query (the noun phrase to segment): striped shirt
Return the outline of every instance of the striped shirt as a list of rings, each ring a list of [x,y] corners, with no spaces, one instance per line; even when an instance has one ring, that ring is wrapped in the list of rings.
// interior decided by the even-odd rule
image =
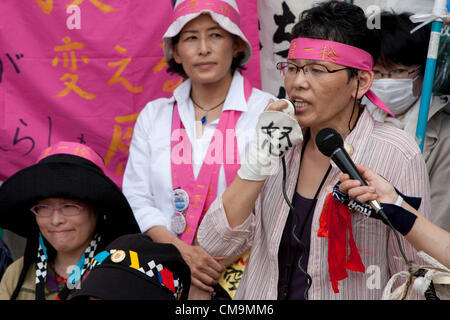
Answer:
[[[245,222],[233,229],[229,226],[220,195],[210,207],[201,224],[197,235],[199,243],[212,256],[237,256],[251,248],[248,262],[240,284],[236,292],[235,299],[277,299],[278,269],[278,253],[281,237],[290,210],[282,195],[282,170],[281,165],[278,172],[267,179],[255,205],[254,211]],[[313,218],[310,242],[310,252],[307,272],[312,276],[312,285],[309,291],[309,299],[335,300],[380,299],[384,288],[392,275],[406,268],[393,232],[382,222],[352,211],[351,216],[353,235],[365,268],[365,273],[349,271],[346,279],[339,281],[339,293],[334,293],[329,280],[328,267],[328,238],[318,238],[319,219],[326,195],[331,192],[341,173],[334,164],[318,196]],[[392,126],[375,121],[366,109],[361,116],[355,128],[344,141],[354,147],[353,162],[369,167],[392,183],[401,192],[407,195],[422,197],[422,202],[419,211],[427,219],[430,214],[430,189],[426,166],[420,151],[415,141],[403,131]],[[291,200],[295,190],[299,172],[301,143],[285,154],[287,170],[286,192]],[[400,235],[402,246],[408,259],[420,264],[423,262],[413,247]]]

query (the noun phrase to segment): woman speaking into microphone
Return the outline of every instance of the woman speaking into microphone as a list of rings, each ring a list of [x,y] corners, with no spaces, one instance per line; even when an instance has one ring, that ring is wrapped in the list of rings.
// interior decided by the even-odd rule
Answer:
[[[295,106],[295,115],[290,116],[280,111],[285,108],[284,102],[275,102],[261,115],[247,156],[232,183],[210,207],[201,224],[198,233],[199,244],[212,256],[229,256],[238,255],[250,248],[250,257],[235,296],[236,299],[381,299],[383,288],[393,273],[406,269],[403,261],[394,257],[401,257],[398,245],[389,228],[380,221],[355,214],[349,209],[335,213],[333,200],[328,197],[341,172],[316,146],[315,137],[320,130],[327,127],[336,130],[343,137],[346,149],[353,161],[372,168],[398,188],[403,193],[424,198],[419,211],[425,217],[429,215],[430,201],[428,177],[425,164],[416,143],[401,130],[375,121],[360,100],[365,96],[386,113],[390,113],[389,109],[370,89],[374,78],[373,65],[379,51],[371,30],[367,29],[364,11],[357,6],[340,1],[331,1],[321,3],[302,13],[299,22],[294,26],[287,61],[278,63],[277,68],[283,73],[286,92]],[[402,245],[409,260],[419,260],[414,249],[403,240]],[[278,157],[282,157],[285,167],[279,165]]]

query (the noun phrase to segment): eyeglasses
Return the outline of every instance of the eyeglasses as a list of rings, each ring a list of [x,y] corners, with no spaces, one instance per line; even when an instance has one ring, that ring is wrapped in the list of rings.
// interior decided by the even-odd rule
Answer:
[[[397,79],[401,79],[406,78],[417,71],[422,67],[420,66],[415,69],[411,71],[409,71],[405,69],[400,68],[392,70],[387,73],[383,73],[377,70],[373,70],[375,78],[375,79],[390,78]]]
[[[339,69],[333,70],[329,70],[325,65],[321,64],[313,63],[305,64],[304,66],[300,67],[293,63],[287,62],[279,62],[276,66],[277,69],[281,71],[282,75],[288,78],[292,78],[296,77],[298,73],[302,70],[306,78],[310,79],[319,80],[326,78],[329,73],[333,73],[344,70],[351,68],[346,67]]]
[[[30,211],[34,213],[36,216],[41,217],[48,217],[52,215],[54,211],[59,210],[60,213],[64,216],[75,216],[79,214],[85,208],[81,206],[73,203],[67,203],[58,206],[42,205],[36,205],[31,208]]]

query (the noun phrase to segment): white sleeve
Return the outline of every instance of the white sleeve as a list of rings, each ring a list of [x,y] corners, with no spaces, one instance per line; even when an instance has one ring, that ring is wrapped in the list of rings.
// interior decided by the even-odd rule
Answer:
[[[151,128],[151,110],[156,108],[149,103],[140,114],[136,122],[130,147],[130,152],[123,179],[123,192],[129,202],[134,214],[136,220],[142,232],[145,232],[152,227],[159,225],[165,226],[170,230],[164,215],[155,205],[155,197],[150,182],[150,166],[152,154],[148,141],[150,136]]]

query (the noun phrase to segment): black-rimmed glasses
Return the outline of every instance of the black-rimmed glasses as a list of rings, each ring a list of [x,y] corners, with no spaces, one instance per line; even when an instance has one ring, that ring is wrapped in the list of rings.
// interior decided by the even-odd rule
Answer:
[[[347,67],[333,70],[328,69],[325,65],[317,63],[310,63],[306,64],[301,67],[293,63],[289,62],[280,62],[276,64],[276,68],[282,72],[283,76],[288,77],[293,77],[297,76],[301,69],[303,71],[304,75],[308,78],[320,79],[330,73],[333,73],[351,68]]]
[[[419,66],[411,71],[409,71],[406,69],[400,68],[392,70],[386,73],[381,72],[377,70],[373,70],[376,79],[390,78],[395,79],[402,79],[407,78],[412,74],[419,70],[422,67],[420,66]]]

